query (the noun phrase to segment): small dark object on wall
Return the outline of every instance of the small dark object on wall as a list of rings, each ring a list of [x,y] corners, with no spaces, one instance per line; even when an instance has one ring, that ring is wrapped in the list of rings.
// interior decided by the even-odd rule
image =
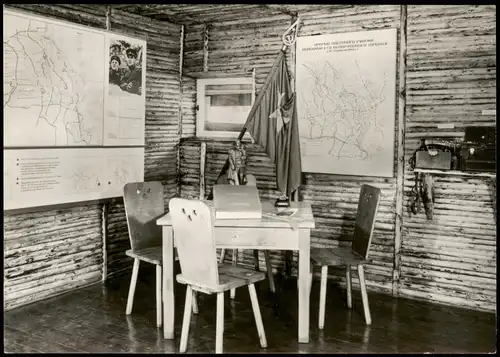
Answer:
[[[451,169],[453,170],[457,169],[458,157],[454,145],[443,143],[433,143],[427,144],[426,139],[421,139],[421,145],[414,153],[409,161],[410,167],[412,170],[416,168],[427,169],[440,169],[447,170]]]
[[[463,144],[461,151],[461,169],[465,171],[493,172],[496,172],[496,164],[495,155],[496,153],[494,148],[481,147],[473,144]]]
[[[460,151],[460,168],[465,171],[496,172],[496,138],[495,127],[467,127],[465,133],[465,138]]]
[[[451,156],[452,158],[451,152],[447,151],[433,150],[428,151],[420,151],[416,152],[416,168],[431,169],[440,169],[449,170],[451,167]]]
[[[474,126],[470,127],[465,127],[465,136],[464,141],[470,143],[474,143],[488,145],[495,146],[496,140],[496,127],[492,126],[486,127],[481,127]]]
[[[409,161],[411,169],[419,168],[424,169],[429,169],[456,170],[458,161],[457,150],[455,143],[443,142],[427,144],[425,139],[421,139],[421,144]],[[410,215],[419,213],[423,204],[428,221],[433,219],[435,194],[434,182],[434,178],[431,174],[415,172],[415,184],[410,193],[408,204],[408,212]]]

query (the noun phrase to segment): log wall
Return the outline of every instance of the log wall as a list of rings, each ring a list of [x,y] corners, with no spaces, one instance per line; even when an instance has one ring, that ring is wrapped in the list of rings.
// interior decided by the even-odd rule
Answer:
[[[97,282],[101,281],[103,272],[103,209],[102,204],[80,204],[70,208],[56,209],[50,208],[34,211],[18,213],[4,212],[4,308],[7,310]],[[35,14],[68,21],[101,29],[106,29],[106,8],[87,5],[7,5],[6,7]]]
[[[382,188],[382,199],[372,247],[373,264],[367,267],[366,274],[370,287],[381,289],[392,289],[392,277],[396,180],[370,177],[306,174],[304,183],[299,192],[300,199],[311,203],[316,220],[316,228],[312,233],[312,246],[334,246],[349,239],[349,233],[353,231],[354,219],[360,187],[364,183],[370,183]],[[255,68],[257,92],[263,83],[282,45],[281,36],[295,19],[288,15],[271,13],[263,19],[255,16],[240,16],[253,19],[236,21],[214,22],[209,25],[208,41],[208,70],[245,74]],[[301,19],[300,36],[338,32],[357,31],[367,29],[398,27],[400,22],[400,6],[384,6],[350,7],[326,6],[320,10],[298,13]],[[197,197],[199,192],[199,144],[189,139],[181,144],[181,195],[188,197]],[[249,172],[256,176],[259,189],[263,197],[277,198],[274,167],[263,151],[256,145],[248,144],[247,149],[249,156]],[[207,142],[207,150],[205,178],[207,195],[210,190],[226,158],[230,143],[217,141]],[[184,70],[200,71],[202,63],[202,26],[186,26],[186,47]],[[287,51],[288,66],[293,76],[295,67],[293,48]],[[281,252],[273,252],[272,257],[276,268],[280,267],[283,261]],[[243,259],[252,265],[253,257],[250,252],[245,252]],[[342,273],[332,269],[332,278],[341,279]],[[264,267],[263,257],[260,258]]]
[[[389,292],[392,290],[392,279],[394,251],[396,208],[396,178],[386,178],[316,174],[305,173],[305,185],[301,187],[299,195],[303,200],[311,202],[316,222],[316,228],[313,233],[312,245],[323,246],[331,246],[345,243],[351,239],[361,184],[369,184],[381,188],[381,198],[370,253],[373,262],[367,266],[365,275],[368,287]],[[300,10],[299,15],[303,24],[299,32],[299,36],[307,36],[323,34],[350,32],[368,30],[394,28],[400,29],[401,17],[401,6],[395,5],[382,5],[350,6],[329,6],[309,11]],[[332,270],[332,278],[344,282],[344,270]],[[395,113],[395,138],[398,138],[398,117],[399,109],[396,104]],[[397,140],[394,144],[394,170],[397,170]],[[399,67],[400,35],[402,31],[398,31],[397,68]],[[400,80],[399,71],[396,76],[396,89]]]
[[[132,260],[124,255],[130,246],[122,199],[115,199],[103,204],[76,204],[66,208],[57,209],[51,208],[21,213],[4,213],[5,257],[4,261],[5,297],[5,308],[9,309],[100,281],[132,267]],[[145,155],[145,180],[160,180],[164,186],[165,206],[169,198],[177,195],[177,150],[179,141],[180,111],[185,106],[189,109],[191,104],[185,102],[181,95],[179,70],[180,64],[181,26],[114,10],[110,12],[106,6],[98,5],[7,5],[12,8],[58,19],[141,38],[147,40],[146,116]],[[193,125],[186,116],[183,125],[187,134],[192,133]],[[192,84],[187,83],[185,93],[192,95]]]
[[[456,6],[408,6],[407,73],[407,99],[405,145],[404,215],[399,293],[405,296],[410,296],[468,307],[494,310],[496,306],[496,222],[493,210],[493,202],[496,198],[489,178],[442,175],[435,176],[435,194],[434,217],[432,221],[427,220],[424,213],[410,216],[406,209],[409,193],[414,183],[414,174],[409,171],[408,159],[419,145],[419,138],[424,137],[454,141],[463,139],[465,125],[496,126],[496,115],[482,115],[483,110],[496,110],[496,17],[495,6]],[[453,124],[454,128],[439,128],[440,124]]]
[[[406,208],[414,177],[407,163],[421,137],[461,141],[466,125],[496,125],[496,117],[483,110],[496,110],[496,15],[494,6],[477,6],[319,5],[310,7],[298,6],[295,10],[301,18],[300,36],[398,27],[398,52],[396,134],[394,165],[400,177],[389,178],[363,177],[305,173],[305,181],[299,192],[299,199],[311,202],[317,226],[312,233],[312,246],[332,246],[346,244],[352,231],[360,185],[366,183],[382,188],[382,198],[373,239],[372,253],[373,263],[366,268],[367,287],[398,295],[485,310],[494,310],[496,305],[496,216],[494,212],[495,182],[483,177],[440,175],[435,176],[434,220],[427,220],[424,213],[410,215]],[[202,140],[195,138],[196,82],[188,73],[206,70],[248,75],[254,70],[259,91],[281,47],[281,35],[296,18],[271,9],[254,8],[251,16],[242,13],[205,24],[175,25],[99,5],[8,5],[8,6],[47,16],[146,39],[148,43],[145,172],[145,180],[160,180],[164,186],[165,207],[172,196],[196,198],[208,194],[226,158],[230,143],[226,141]],[[9,309],[89,284],[131,268],[131,262],[123,253],[130,247],[122,199],[116,199],[104,204],[80,204],[63,208],[4,214],[5,256],[5,308]],[[273,164],[258,146],[248,143],[249,172],[256,176],[261,198],[277,198]],[[253,265],[252,252],[242,251],[238,255],[244,264]],[[274,269],[282,267],[283,259],[281,252],[272,252]],[[294,48],[287,51],[288,68],[294,73]],[[343,285],[343,273],[334,269],[330,277]],[[204,165],[200,169],[200,155],[206,152]]]
[[[296,10],[301,19],[300,36],[390,28],[398,28],[398,61],[394,168],[395,178],[360,177],[305,173],[305,181],[299,192],[299,198],[312,204],[317,226],[312,233],[312,246],[332,246],[346,244],[352,232],[360,185],[367,183],[382,188],[382,196],[370,254],[374,261],[365,269],[368,287],[393,294],[488,310],[495,309],[496,227],[492,204],[492,184],[486,178],[453,176],[439,176],[435,178],[436,198],[434,220],[428,221],[423,213],[411,217],[406,210],[408,194],[413,184],[413,175],[408,168],[408,158],[416,148],[421,137],[462,139],[466,125],[495,125],[495,116],[481,116],[482,110],[495,108],[496,95],[495,14],[493,6],[472,6],[325,5],[313,7],[299,6]],[[245,74],[256,68],[257,88],[262,84],[281,45],[281,35],[293,18],[271,13],[264,18],[242,15],[240,21],[223,21],[202,25],[186,25],[184,71],[198,72],[204,70],[203,30],[208,27],[208,70]],[[198,198],[200,194],[200,142],[206,142],[205,170],[204,174],[205,194],[209,192],[226,158],[230,143],[196,138],[181,140],[180,157],[180,193],[182,197]],[[261,197],[275,198],[275,172],[272,164],[258,146],[246,144],[250,159],[248,171],[256,176]],[[343,285],[343,271],[333,270],[330,277]],[[273,266],[278,269],[283,262],[281,254],[273,252]],[[439,123],[455,123],[455,129],[436,129]],[[252,264],[251,252],[241,253],[244,263]],[[294,61],[293,50],[287,52],[287,61]],[[296,63],[287,63],[292,70]]]
[[[216,71],[249,76],[255,68],[256,89],[258,94],[282,46],[281,36],[291,24],[291,17],[276,11],[253,9],[251,15],[229,16],[238,19],[204,24],[185,25],[184,59],[183,70],[188,76],[190,72]],[[200,141],[188,139],[181,141],[180,156],[180,193],[181,197],[200,198]],[[249,172],[256,176],[261,197],[278,197],[275,188],[275,173],[272,163],[260,147],[251,144],[246,146],[249,154]],[[209,141],[206,146],[205,183],[205,197],[208,195],[225,161],[231,143],[227,141]],[[253,266],[253,256],[251,251],[241,251],[239,257],[241,263]],[[189,113],[183,114],[183,125],[185,120],[195,123],[196,113],[193,106]],[[280,265],[282,253],[272,251],[271,258],[277,268]],[[196,101],[196,82],[193,81],[192,100]],[[260,257],[262,266],[265,267],[263,253]],[[232,259],[231,252],[227,252],[227,259]],[[208,49],[204,47],[208,40]],[[192,136],[196,133],[194,126]]]
[[[144,181],[160,181],[164,186],[165,209],[167,209],[169,199],[177,195],[177,150],[181,132],[180,128],[186,127],[186,133],[191,132],[188,115],[184,124],[180,125],[181,111],[184,107],[185,101],[182,96],[179,72],[180,66],[181,32],[181,26],[121,11],[113,8],[110,14],[110,31],[141,38],[147,41],[146,103]],[[132,259],[125,255],[125,251],[130,248],[130,243],[123,202],[120,197],[109,202],[107,209],[108,213],[106,229],[107,251],[107,278],[126,272],[132,268]],[[185,84],[187,95],[192,91],[190,86]]]

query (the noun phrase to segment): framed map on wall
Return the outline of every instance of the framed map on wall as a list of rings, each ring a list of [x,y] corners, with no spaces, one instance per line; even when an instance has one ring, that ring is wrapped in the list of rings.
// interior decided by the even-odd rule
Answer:
[[[4,94],[4,209],[10,210],[104,199],[123,196],[123,185],[127,182],[142,181],[144,177],[144,152],[146,101],[146,58],[147,44],[145,40],[15,10],[4,10],[3,18]]]
[[[394,159],[396,88],[396,70],[397,29],[378,30],[302,37],[297,37],[296,77],[298,121],[301,149],[302,171],[349,175],[393,177],[394,171]]]

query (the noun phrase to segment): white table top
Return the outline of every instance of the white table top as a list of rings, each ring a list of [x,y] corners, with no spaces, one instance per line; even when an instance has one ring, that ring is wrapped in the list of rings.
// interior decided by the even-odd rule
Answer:
[[[291,202],[289,208],[278,208],[274,206],[274,201],[268,200],[262,200],[262,219],[216,219],[214,225],[217,227],[250,227],[273,228],[289,228],[292,226],[295,228],[303,228],[310,229],[315,228],[315,224],[310,203],[300,202]],[[170,214],[168,213],[157,220],[157,225],[166,226],[171,226],[172,224]],[[276,216],[276,212],[288,209],[295,209],[297,210],[294,215],[288,218]],[[213,201],[203,201],[212,206]]]

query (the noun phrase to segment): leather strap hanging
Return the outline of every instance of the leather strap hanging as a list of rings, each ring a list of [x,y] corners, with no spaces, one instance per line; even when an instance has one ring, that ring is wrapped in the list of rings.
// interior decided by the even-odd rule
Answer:
[[[410,197],[408,203],[408,210],[410,215],[413,214],[417,214],[420,212],[421,208],[421,198],[419,186],[419,173],[415,171],[415,184],[412,189],[410,193]]]

